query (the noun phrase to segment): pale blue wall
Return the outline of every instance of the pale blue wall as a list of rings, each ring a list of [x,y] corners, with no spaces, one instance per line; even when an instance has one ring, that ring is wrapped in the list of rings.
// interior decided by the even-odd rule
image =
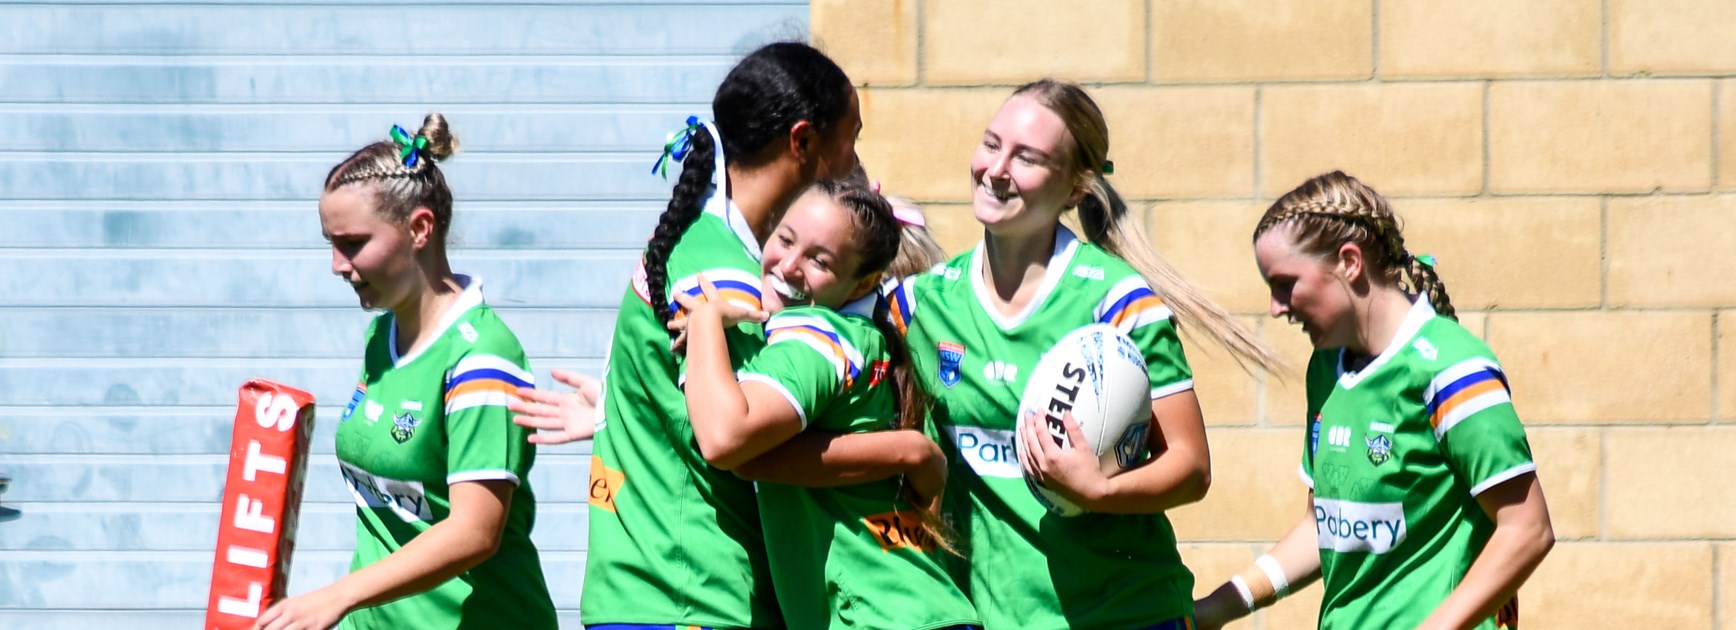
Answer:
[[[0,5],[0,297],[0,467],[15,478],[0,502],[22,516],[0,524],[0,628],[195,627],[202,620],[236,388],[257,375],[311,390],[322,402],[291,591],[323,586],[346,570],[354,519],[332,457],[333,416],[352,390],[365,320],[347,286],[331,276],[313,205],[324,171],[349,151],[382,136],[393,122],[413,129],[430,109],[446,113],[466,150],[445,167],[457,199],[455,267],[485,277],[488,298],[523,341],[541,381],[552,366],[595,370],[603,355],[626,272],[667,194],[669,184],[646,173],[665,132],[689,113],[704,113],[715,85],[737,56],[759,44],[805,33],[808,9],[803,1],[675,2],[644,0],[438,4],[384,0],[362,6],[329,2],[292,8],[247,0],[161,4],[122,1]],[[543,450],[532,478],[541,503],[536,537],[563,620],[575,626],[585,546],[586,444]]]

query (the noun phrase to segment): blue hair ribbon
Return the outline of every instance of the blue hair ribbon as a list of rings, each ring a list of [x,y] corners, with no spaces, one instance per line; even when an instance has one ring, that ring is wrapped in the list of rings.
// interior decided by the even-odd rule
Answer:
[[[702,124],[697,116],[688,116],[684,127],[668,134],[661,154],[651,169],[651,174],[660,175],[666,180],[668,175],[668,166],[671,161],[680,162],[687,154],[691,148],[691,139],[694,133],[701,128]]]
[[[390,135],[392,140],[399,146],[399,159],[406,168],[415,168],[420,152],[426,149],[428,142],[427,136],[418,135],[413,138],[400,126],[393,125]]]

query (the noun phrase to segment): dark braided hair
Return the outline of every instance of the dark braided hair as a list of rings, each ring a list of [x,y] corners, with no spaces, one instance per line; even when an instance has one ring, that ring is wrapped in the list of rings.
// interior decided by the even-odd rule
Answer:
[[[847,112],[852,85],[842,69],[817,49],[798,42],[781,42],[765,46],[748,55],[729,72],[715,94],[712,106],[714,123],[722,139],[725,161],[753,165],[767,146],[781,138],[797,123],[806,120],[823,136],[830,133]],[[644,253],[643,262],[651,305],[659,321],[666,324],[672,315],[667,293],[667,262],[676,243],[703,210],[701,202],[709,191],[715,168],[716,142],[705,130],[695,130],[666,210],[661,216]],[[720,187],[716,194],[726,194]]]
[[[1395,285],[1406,292],[1425,296],[1438,313],[1456,321],[1456,314],[1443,283],[1432,267],[1408,252],[1398,220],[1386,199],[1364,183],[1340,171],[1333,171],[1310,179],[1278,199],[1263,215],[1254,232],[1255,241],[1274,228],[1290,226],[1298,249],[1315,256],[1329,256],[1345,243],[1355,243],[1364,253],[1365,264],[1371,277],[1381,284]]]
[[[437,237],[443,243],[452,221],[453,197],[437,164],[459,151],[457,139],[450,133],[446,119],[440,113],[430,113],[412,138],[426,138],[427,146],[417,150],[414,166],[406,166],[400,156],[401,146],[390,140],[372,143],[355,152],[330,170],[325,181],[324,192],[330,192],[349,185],[370,184],[375,186],[378,211],[394,223],[403,224],[417,207],[426,207],[433,212]]]

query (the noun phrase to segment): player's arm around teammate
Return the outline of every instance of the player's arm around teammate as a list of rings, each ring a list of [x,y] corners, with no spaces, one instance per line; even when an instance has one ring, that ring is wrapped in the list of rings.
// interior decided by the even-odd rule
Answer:
[[[524,483],[533,456],[521,430],[508,420],[505,404],[515,387],[531,384],[518,342],[482,301],[480,281],[452,273],[443,244],[451,219],[452,197],[436,164],[457,150],[443,117],[432,113],[416,136],[394,127],[392,142],[375,143],[360,150],[330,171],[319,205],[322,230],[332,246],[332,271],[350,283],[365,309],[383,311],[370,330],[360,384],[339,426],[337,456],[358,503],[358,544],[352,573],[324,588],[278,603],[259,618],[256,627],[266,630],[325,629],[343,620],[347,627],[477,627],[498,622],[526,628],[554,628],[554,612],[529,535],[534,500]],[[471,572],[474,580],[454,579]]]
[[[1300,324],[1316,349],[1308,374],[1309,432],[1300,473],[1311,488],[1307,513],[1264,557],[1197,603],[1202,628],[1214,628],[1270,603],[1318,576],[1325,580],[1321,627],[1501,628],[1517,624],[1516,592],[1554,544],[1549,515],[1524,434],[1510,399],[1505,375],[1487,347],[1457,324],[1451,302],[1428,257],[1410,255],[1387,200],[1351,176],[1334,171],[1310,180],[1273,203],[1254,232],[1257,263],[1271,290],[1271,314]]]

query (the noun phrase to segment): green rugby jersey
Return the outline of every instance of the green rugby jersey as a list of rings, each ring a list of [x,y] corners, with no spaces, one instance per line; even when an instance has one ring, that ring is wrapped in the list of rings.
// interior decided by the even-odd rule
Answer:
[[[517,397],[516,388],[534,384],[519,341],[482,300],[480,280],[459,276],[465,290],[438,323],[432,343],[401,357],[397,351],[397,328],[390,312],[376,317],[369,329],[361,381],[342,416],[336,438],[341,471],[358,505],[357,543],[351,571],[376,563],[450,515],[450,484],[472,481],[505,480],[516,483],[497,553],[474,568],[423,593],[350,613],[342,622],[343,628],[554,628],[558,625],[531,535],[535,514],[535,498],[528,480],[535,448],[526,441],[528,431],[512,423],[506,404]]]
[[[1474,497],[1494,485],[1535,470],[1524,432],[1511,402],[1505,376],[1490,349],[1453,320],[1438,316],[1426,299],[1417,298],[1390,345],[1359,372],[1346,372],[1344,350],[1316,351],[1307,370],[1307,392],[1310,422],[1301,465],[1302,479],[1314,490],[1315,515],[1325,590],[1320,619],[1321,628],[1392,628],[1417,626],[1459,583],[1495,528]],[[1503,615],[1517,616],[1516,606],[1509,605]],[[1496,628],[1493,618],[1477,627]]]
[[[943,434],[953,468],[948,492],[955,513],[968,510],[969,518],[955,519],[968,543],[968,593],[988,629],[1139,628],[1192,614],[1193,575],[1182,565],[1171,524],[1163,514],[1123,515],[1088,513],[1069,518],[1050,514],[1028,488],[1014,450],[1015,414],[1031,368],[1062,337],[1081,326],[1101,322],[1120,327],[1144,352],[1154,399],[1192,390],[1192,376],[1167,308],[1132,267],[1097,247],[1083,242],[1060,226],[1043,284],[1024,313],[1009,318],[995,311],[983,282],[984,245],[907,281],[888,296],[894,317],[906,323],[911,354],[936,402],[933,418]]]
[[[642,264],[622,299],[604,379],[603,413],[595,437],[591,470],[589,544],[581,608],[583,623],[679,624],[719,628],[767,628],[781,625],[773,596],[753,485],[732,473],[711,467],[702,457],[694,438],[681,385],[686,359],[669,351],[670,334],[653,314]],[[680,291],[703,299],[698,277],[702,274],[717,287],[720,298],[760,309],[760,247],[737,209],[722,195],[712,194],[703,211],[675,245],[667,262],[667,296]],[[737,367],[765,344],[760,323],[743,323],[726,332],[732,364]],[[671,300],[677,319],[686,314]]]
[[[872,628],[890,630],[923,630],[979,623],[973,608],[935,555],[940,552],[921,528],[919,512],[899,498],[901,483],[895,479],[836,488],[816,489],[760,483],[759,502],[775,590],[788,628]],[[766,322],[768,345],[741,370],[740,380],[766,384],[784,396],[797,411],[806,427],[834,433],[856,433],[891,429],[897,416],[895,387],[889,376],[890,352],[872,317],[876,298],[872,294],[837,311],[813,306],[786,308]]]

